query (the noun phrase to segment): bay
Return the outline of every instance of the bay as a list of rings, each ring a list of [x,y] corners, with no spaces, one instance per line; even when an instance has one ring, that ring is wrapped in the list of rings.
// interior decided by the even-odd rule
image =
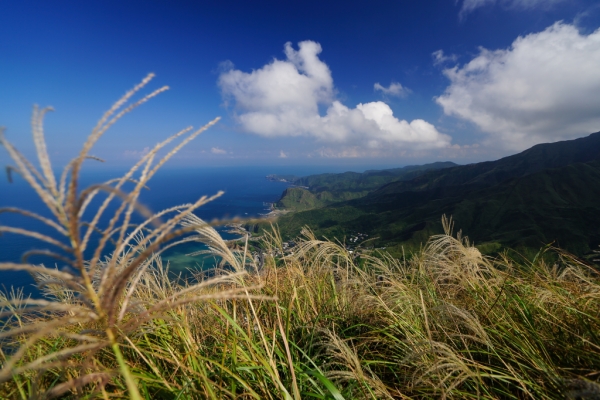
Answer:
[[[177,205],[194,202],[204,195],[212,195],[221,190],[225,192],[222,196],[198,209],[195,214],[205,220],[259,217],[269,211],[267,204],[277,201],[288,184],[270,181],[265,178],[267,174],[285,174],[306,175],[314,173],[323,172],[324,168],[296,167],[222,167],[218,168],[201,168],[163,169],[148,183],[149,189],[142,192],[140,202],[155,212]],[[13,183],[9,183],[4,179],[0,180],[0,207],[17,207],[51,217],[50,213],[34,191],[21,177],[15,175]],[[6,233],[0,236],[0,262],[19,262],[24,253],[33,249],[52,249],[43,242],[16,234]],[[189,268],[201,268],[205,259],[186,255],[203,247],[197,243],[190,243],[175,247],[165,252],[163,259],[169,262],[171,269],[175,271],[183,271]],[[39,222],[13,213],[0,213],[0,225],[13,226],[34,230],[58,238],[57,231]],[[0,290],[7,290],[11,287],[22,287],[26,294],[39,295],[28,273],[9,271],[0,272]],[[80,188],[121,176],[123,171],[112,169],[100,169],[83,173],[80,180]],[[55,260],[40,256],[33,256],[27,262],[62,267]],[[101,226],[106,226],[109,217],[116,208],[118,202],[113,201],[112,205],[101,221]],[[90,205],[89,210],[95,210],[102,200],[101,196]],[[221,227],[219,230],[226,239],[232,237]],[[141,221],[139,216],[133,222]],[[91,214],[86,214],[88,220]]]

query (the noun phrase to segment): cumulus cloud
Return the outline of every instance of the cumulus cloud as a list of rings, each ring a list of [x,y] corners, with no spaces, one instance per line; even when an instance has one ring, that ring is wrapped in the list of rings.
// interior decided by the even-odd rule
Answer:
[[[432,53],[432,56],[434,61],[434,65],[438,65],[443,64],[447,62],[456,62],[458,58],[459,57],[455,54],[448,55],[444,54],[443,50],[440,49]]]
[[[219,78],[219,84],[226,99],[235,101],[237,120],[246,131],[267,137],[298,136],[309,136],[321,141],[359,144],[374,147],[393,145],[399,147],[432,148],[444,147],[450,143],[451,138],[438,132],[433,125],[423,120],[417,119],[410,122],[396,118],[388,105],[381,101],[361,104],[351,109],[335,98],[335,90],[330,69],[318,56],[322,49],[318,43],[311,41],[299,42],[299,49],[295,50],[290,43],[286,43],[284,49],[286,60],[274,60],[261,68],[248,73],[233,69],[221,74]],[[319,106],[326,110],[323,116],[319,111]]]
[[[400,157],[411,157],[414,152],[419,152],[419,150],[412,150],[389,148],[381,148],[375,149],[362,146],[331,146],[327,147],[322,147],[308,154],[308,158],[316,157],[333,159],[342,158],[377,158]]]
[[[406,96],[409,92],[409,90],[401,85],[400,83],[396,82],[392,82],[387,88],[383,86],[379,83],[374,83],[374,90],[380,90],[384,95],[388,95],[393,96],[402,97]]]
[[[218,147],[212,147],[211,149],[211,153],[215,154],[219,154],[219,155],[228,153],[227,152],[227,151]]]
[[[478,55],[465,65],[443,70],[451,83],[442,95],[436,98],[436,102],[442,106],[445,113],[473,122],[483,131],[490,134],[492,141],[503,143],[507,148],[519,150],[537,143],[572,138],[600,130],[600,29],[588,35],[580,34],[576,27],[558,22],[541,32],[517,38],[508,49],[492,50],[481,48]]]
[[[460,12],[460,16],[463,17],[474,10],[481,7],[498,3],[508,8],[519,9],[531,9],[539,7],[547,8],[555,4],[567,0],[463,0]]]

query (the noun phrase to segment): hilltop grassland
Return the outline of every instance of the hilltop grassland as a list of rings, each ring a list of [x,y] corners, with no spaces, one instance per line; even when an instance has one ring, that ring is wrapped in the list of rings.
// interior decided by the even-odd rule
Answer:
[[[246,274],[226,268],[213,272],[218,278],[196,275],[199,284],[171,281],[159,256],[149,256],[152,264],[139,273],[126,308],[118,342],[123,359],[142,398],[174,399],[179,398],[325,398],[489,398],[539,399],[596,398],[600,395],[600,279],[596,272],[555,248],[556,261],[549,265],[542,256],[532,263],[501,258],[487,259],[464,238],[453,236],[449,233],[432,237],[427,246],[409,259],[397,260],[384,254],[355,257],[339,244],[317,240],[307,231],[292,256],[279,259],[269,256],[282,246],[275,233],[262,242],[267,255],[261,270]],[[28,347],[11,366],[12,372],[3,370],[2,398],[30,398],[40,393],[71,398],[132,398],[115,354],[101,344],[105,339],[100,321],[66,322],[40,334],[27,326],[43,327],[82,308],[81,299],[70,289],[56,283],[45,285],[46,301],[62,306],[61,311],[26,310],[26,301],[16,296],[3,298],[4,312],[12,315],[3,326],[2,337],[17,330],[3,345],[2,363],[9,364],[20,346]],[[227,262],[239,267],[243,250]],[[255,267],[248,258],[246,268],[251,272]],[[161,311],[146,319],[149,309]],[[115,306],[123,309],[124,295]]]
[[[0,232],[33,237],[54,250],[34,250],[24,255],[22,263],[0,262],[0,270],[28,271],[34,278],[44,298],[24,298],[18,288],[0,295],[0,398],[13,399],[226,399],[377,399],[430,398],[539,399],[598,398],[600,394],[600,279],[596,270],[560,249],[547,248],[531,261],[504,256],[486,257],[458,232],[455,236],[451,220],[443,219],[444,234],[432,236],[423,248],[399,258],[380,251],[349,252],[341,243],[318,239],[306,228],[292,250],[287,252],[277,228],[264,233],[258,245],[262,257],[253,258],[247,238],[235,247],[223,240],[212,225],[195,216],[194,211],[219,194],[152,214],[137,202],[139,194],[158,169],[175,153],[215,121],[197,130],[185,129],[150,149],[124,176],[86,189],[77,186],[82,166],[95,142],[124,114],[166,89],[162,88],[127,106],[131,98],[150,81],[151,75],[114,105],[101,119],[81,151],[57,179],[51,167],[41,126],[45,110],[35,109],[31,123],[40,166],[39,171],[0,134],[0,140],[16,166],[9,168],[28,182],[48,208],[51,218],[16,208],[0,209],[34,219],[54,229],[53,237],[16,227],[0,226]],[[188,280],[173,279],[160,254],[171,246],[190,241],[204,242],[217,261],[214,270],[194,273]],[[31,254],[55,258],[61,269],[26,263]],[[105,196],[90,220],[82,220],[93,197]],[[181,141],[160,159],[157,154],[175,140]],[[140,225],[130,223],[133,212],[146,217]],[[120,206],[108,215],[104,215],[112,200]],[[129,193],[122,190],[125,181],[135,184]]]

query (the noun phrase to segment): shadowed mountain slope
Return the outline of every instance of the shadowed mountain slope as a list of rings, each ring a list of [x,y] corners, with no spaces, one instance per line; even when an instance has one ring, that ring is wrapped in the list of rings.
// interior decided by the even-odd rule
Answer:
[[[535,146],[521,153],[495,161],[461,166],[426,172],[410,180],[389,183],[359,199],[332,204],[322,208],[286,215],[280,219],[279,225],[284,235],[295,235],[303,225],[308,225],[319,234],[341,238],[353,232],[364,232],[379,238],[374,241],[374,246],[418,246],[428,235],[442,231],[439,222],[441,214],[453,215],[457,226],[474,241],[494,251],[504,246],[534,249],[553,241],[562,247],[579,255],[589,254],[600,242],[600,132],[584,138]]]
[[[509,179],[523,176],[550,168],[557,168],[576,163],[587,162],[600,159],[600,131],[586,137],[573,140],[542,144],[537,145],[520,153],[494,161],[484,162],[455,167],[437,171],[428,171],[411,180],[391,183],[379,190],[378,194],[392,193],[408,190],[427,190],[438,187],[462,185],[473,187],[481,187],[494,185]]]

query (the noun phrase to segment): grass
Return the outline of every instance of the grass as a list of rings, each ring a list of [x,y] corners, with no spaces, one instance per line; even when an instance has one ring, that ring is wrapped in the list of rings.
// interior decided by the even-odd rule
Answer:
[[[454,235],[451,221],[444,219],[444,234],[431,237],[426,246],[409,256],[398,259],[381,252],[356,256],[334,241],[318,240],[306,229],[291,255],[282,258],[271,255],[284,251],[276,228],[262,237],[263,265],[256,265],[249,255],[247,243],[232,251],[211,226],[193,215],[193,211],[211,198],[151,215],[136,202],[139,192],[166,158],[154,162],[160,146],[149,153],[127,174],[118,180],[83,190],[77,188],[77,176],[92,145],[119,112],[114,107],[95,129],[79,157],[70,164],[60,180],[53,177],[40,128],[43,112],[34,112],[33,129],[42,171],[38,172],[4,138],[0,139],[15,161],[15,170],[37,191],[55,217],[51,220],[15,209],[1,210],[21,213],[56,228],[56,238],[2,226],[1,231],[33,236],[59,249],[53,255],[67,267],[61,270],[26,264],[0,263],[0,268],[31,271],[45,297],[41,299],[24,298],[18,290],[1,295],[2,319],[0,330],[0,398],[12,398],[236,399],[479,398],[536,399],[599,398],[600,390],[600,277],[590,267],[559,249],[546,248],[532,261],[485,257],[460,234]],[[188,232],[195,234],[179,240],[201,240],[221,262],[211,273],[199,273],[187,281],[172,281],[160,253]],[[80,220],[88,198],[104,191],[107,203],[118,199],[122,205],[104,228],[98,226],[105,203],[90,222]],[[200,132],[185,130],[182,142],[169,152],[167,158]],[[146,222],[136,227],[129,226],[133,211],[146,216]],[[134,190],[127,194],[119,190],[137,172]],[[86,246],[96,246],[96,254],[89,260],[82,259]],[[112,241],[117,244],[109,257],[100,257]],[[100,230],[98,239],[91,232]]]

